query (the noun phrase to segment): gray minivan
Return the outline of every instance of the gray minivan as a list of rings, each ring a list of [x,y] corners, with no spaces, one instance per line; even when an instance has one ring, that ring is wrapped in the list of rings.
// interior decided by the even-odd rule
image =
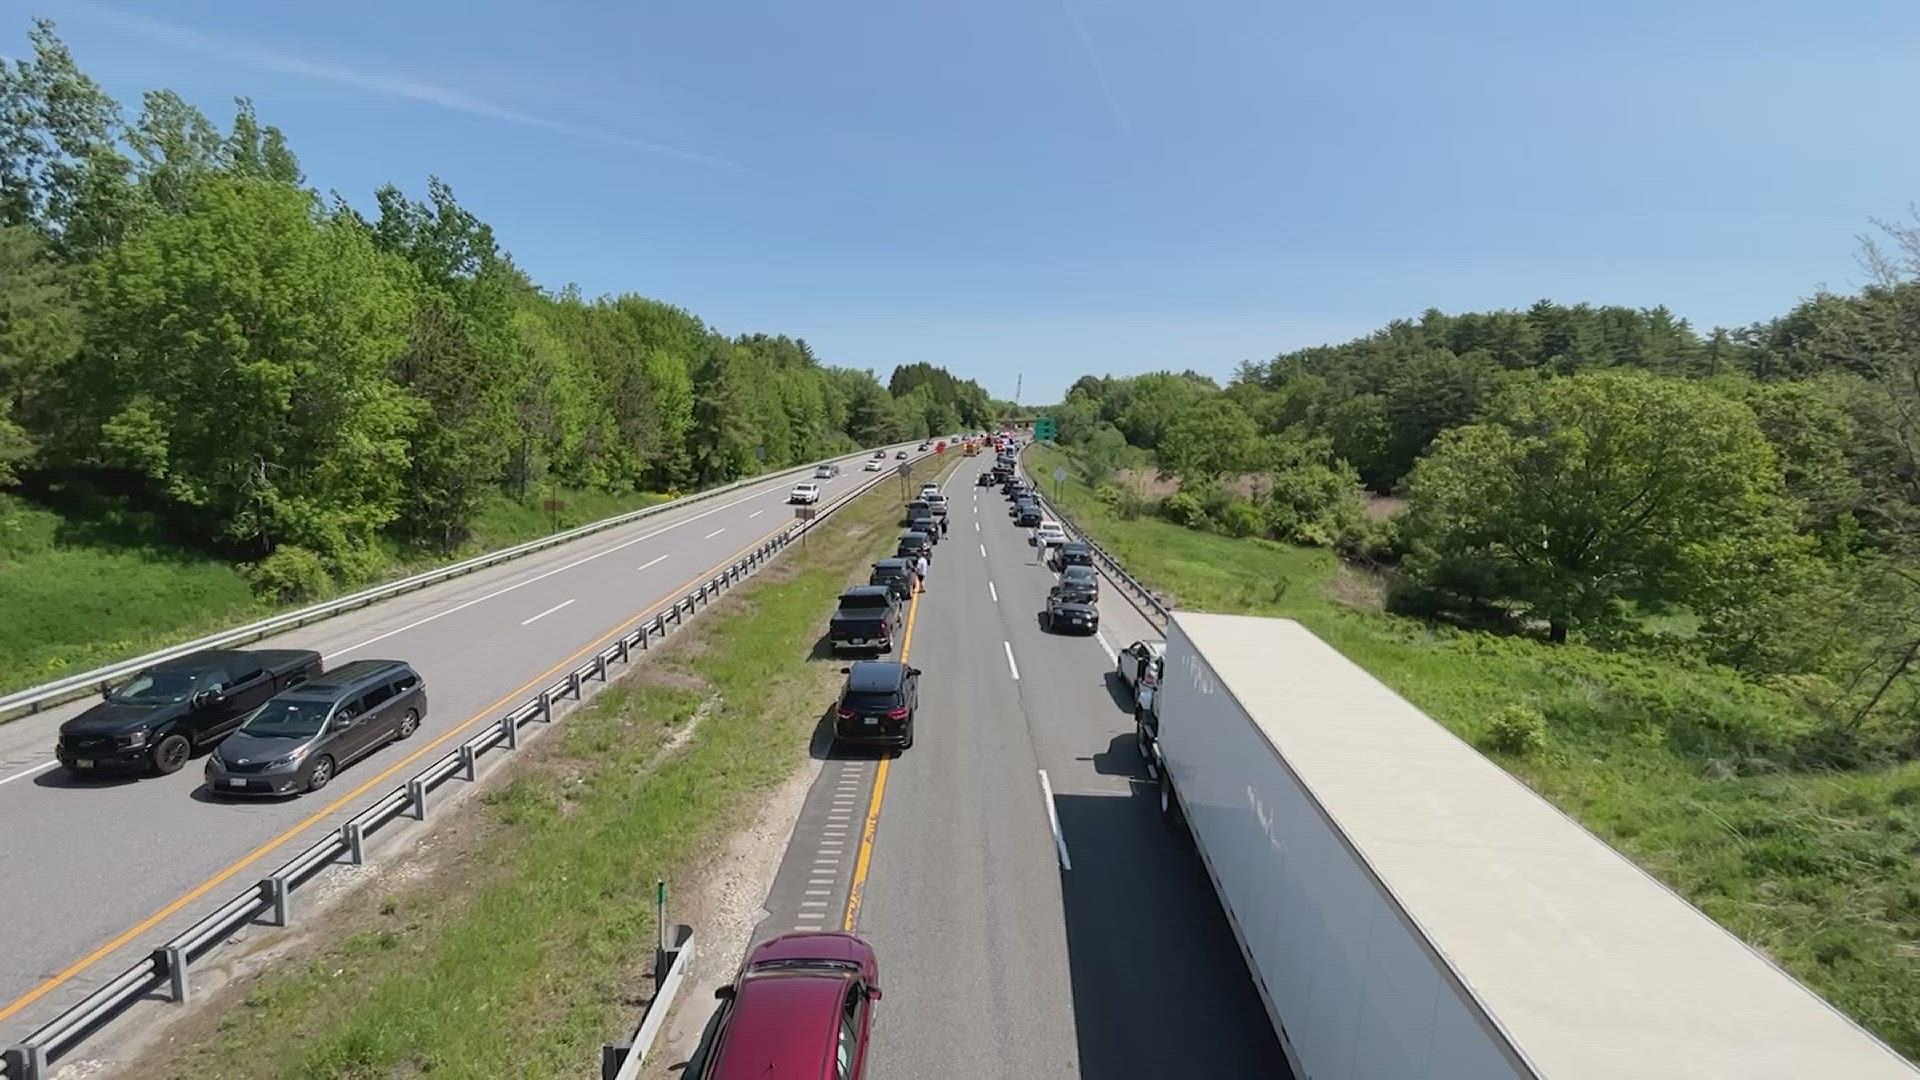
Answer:
[[[328,671],[296,689],[279,694],[253,712],[207,759],[206,778],[211,792],[235,795],[287,795],[322,789],[342,769],[393,741],[411,737],[428,711],[425,681],[408,663],[391,660],[357,660]]]

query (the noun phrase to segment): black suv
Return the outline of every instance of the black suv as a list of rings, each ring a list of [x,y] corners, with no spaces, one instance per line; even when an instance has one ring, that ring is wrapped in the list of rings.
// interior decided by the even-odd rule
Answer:
[[[904,602],[910,600],[914,586],[913,563],[906,558],[894,557],[873,563],[868,585],[886,585],[897,601]]]
[[[280,796],[320,790],[343,768],[392,742],[412,736],[428,711],[425,682],[409,664],[392,660],[358,660],[346,664],[274,698],[256,711],[207,759],[206,778],[209,790],[219,794]]]
[[[902,533],[899,539],[895,555],[900,558],[915,559],[923,555],[931,562],[933,555],[932,541],[927,533],[915,530],[910,530]]]
[[[919,669],[897,661],[863,661],[842,669],[847,676],[836,709],[834,736],[837,743],[890,746],[905,750],[913,745]]]
[[[104,701],[61,724],[55,749],[57,759],[72,773],[136,770],[167,774],[181,769],[195,750],[211,746],[237,728],[248,714],[278,692],[319,676],[323,669],[321,654],[310,650],[206,650],[158,663],[119,686],[103,690]]]
[[[1042,514],[1037,503],[1030,500],[1019,503],[1014,512],[1014,523],[1020,527],[1036,527],[1042,522]]]
[[[1053,549],[1052,559],[1056,568],[1063,571],[1069,567],[1075,566],[1094,567],[1092,546],[1083,541],[1070,541]]]
[[[1089,600],[1097,600],[1099,589],[1097,573],[1089,566],[1068,566],[1062,572],[1055,590],[1063,595],[1084,597]]]
[[[1066,591],[1055,585],[1050,591],[1042,617],[1043,627],[1047,632],[1054,633],[1071,630],[1092,634],[1098,629],[1098,611],[1091,597]]]

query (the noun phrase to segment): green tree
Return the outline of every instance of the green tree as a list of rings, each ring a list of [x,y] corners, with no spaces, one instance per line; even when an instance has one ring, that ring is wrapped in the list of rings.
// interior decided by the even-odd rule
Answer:
[[[119,105],[81,70],[49,19],[40,18],[29,33],[34,58],[0,62],[0,224],[35,226],[63,252],[92,230],[81,227],[73,237],[77,221],[89,214],[88,205],[109,189],[123,197],[126,189],[102,183],[101,173],[124,176],[125,162],[114,149],[121,125]]]
[[[1179,477],[1184,484],[1203,484],[1253,470],[1259,465],[1262,448],[1257,427],[1241,408],[1223,395],[1217,395],[1186,405],[1167,427],[1159,446],[1158,455],[1162,471]]]
[[[40,235],[27,225],[0,226],[0,487],[17,481],[17,468],[32,458],[41,440],[58,420],[54,399],[62,369],[78,347],[82,330],[81,310],[74,292],[74,274],[70,267],[52,257]]]
[[[416,418],[404,392],[387,378],[387,363],[404,345],[412,311],[411,276],[399,261],[376,250],[361,227],[321,214],[314,196],[280,183],[215,178],[202,182],[183,213],[153,218],[94,266],[89,285],[90,320],[72,378],[87,393],[72,395],[71,457],[138,470],[208,528],[246,552],[260,554],[287,541],[338,557],[350,556],[400,513],[407,436]]]
[[[1464,581],[1548,625],[1552,641],[1565,641],[1570,628],[1600,626],[1619,619],[1624,600],[1654,596],[1683,603],[1704,590],[1712,573],[1737,564],[1747,547],[1771,542],[1786,511],[1775,458],[1750,409],[1695,384],[1631,371],[1607,371],[1558,379],[1520,388],[1499,401],[1486,422],[1448,431],[1413,471],[1406,527],[1411,547],[1406,568],[1411,579],[1441,588]]]

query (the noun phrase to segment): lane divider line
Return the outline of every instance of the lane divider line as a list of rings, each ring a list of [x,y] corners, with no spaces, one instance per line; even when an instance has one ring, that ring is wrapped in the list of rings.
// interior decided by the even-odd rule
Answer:
[[[1011,676],[1017,682],[1020,677],[1018,668],[1011,648],[1010,641],[1003,641],[1003,645]]]
[[[714,530],[702,538],[704,540],[709,540],[725,532],[727,528],[723,526],[719,529]]]
[[[988,582],[990,597],[994,603],[998,604],[997,590],[994,583],[991,580]]]
[[[1097,630],[1095,634],[1096,639],[1106,654],[1110,664],[1117,664],[1117,652],[1104,636],[1103,632]]]
[[[1046,769],[1040,769],[1038,773],[1059,862],[1063,870],[1070,871],[1072,867],[1070,858],[1058,816],[1055,798]]]
[[[570,598],[521,622],[520,626],[525,627],[538,620],[574,604],[578,598]]]
[[[987,552],[985,548],[983,542],[979,547],[980,553],[983,558],[987,558]]]
[[[0,786],[41,772],[58,764],[58,760],[54,759],[27,768],[10,776],[0,779]]]
[[[321,821],[482,720],[493,716],[600,646],[644,621],[658,609],[677,602],[684,593],[741,555],[789,526],[783,524],[692,578],[635,617],[615,627],[442,734],[330,802],[185,893],[156,912],[4,1006],[0,1006],[0,1022],[12,1016],[107,957],[257,861],[295,839]]]
[[[880,758],[876,769],[873,790],[863,827],[852,876],[842,929],[851,932],[856,928],[865,885],[870,870],[874,843],[892,756]],[[909,657],[921,593],[915,592],[911,601],[902,641],[901,662],[906,663]]]
[[[663,554],[636,568],[638,571],[643,571],[670,557],[670,554]]]
[[[749,520],[756,518],[765,512],[765,508],[755,511],[751,514],[747,516]]]

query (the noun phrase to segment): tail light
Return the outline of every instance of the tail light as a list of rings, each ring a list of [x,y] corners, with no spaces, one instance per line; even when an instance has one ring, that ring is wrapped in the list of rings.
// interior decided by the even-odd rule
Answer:
[[[886,715],[888,719],[895,720],[905,720],[908,714],[908,710],[904,708],[897,708],[889,711]]]
[[[851,709],[842,706],[837,709],[837,717],[840,719],[853,719],[856,713]]]

